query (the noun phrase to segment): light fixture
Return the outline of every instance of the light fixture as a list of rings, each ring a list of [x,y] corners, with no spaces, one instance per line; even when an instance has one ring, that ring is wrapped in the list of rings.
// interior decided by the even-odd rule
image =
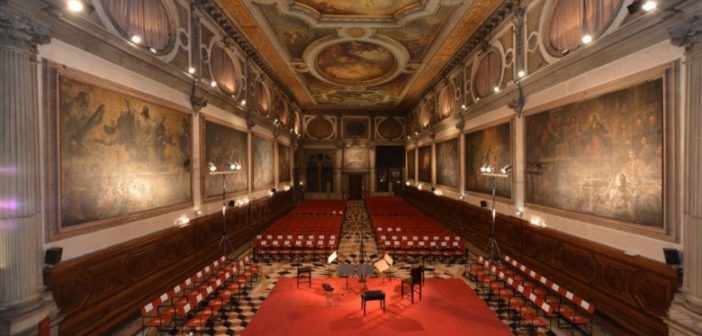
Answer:
[[[405,185],[406,183],[406,186],[410,186],[411,185],[410,181],[406,181]]]
[[[463,110],[466,110],[467,108],[466,104],[462,104],[461,107]]]
[[[507,164],[509,165],[506,165],[500,170],[502,174],[508,174],[512,172],[512,168],[511,164]]]
[[[198,209],[194,211],[195,215],[198,216],[202,215],[203,213],[204,212],[200,209]]]
[[[593,39],[591,35],[590,34],[586,34],[582,36],[581,40],[583,44],[587,44],[591,43]]]
[[[210,86],[213,87],[213,88],[217,86],[216,80],[215,82],[214,80],[210,82]]]
[[[208,166],[208,171],[213,172],[215,172],[217,169],[216,165],[214,163],[210,162],[206,165]]]
[[[239,170],[241,169],[241,165],[239,163],[235,162],[233,163],[228,163],[230,170],[235,170],[233,171]]]
[[[475,101],[477,102],[481,99],[479,97],[476,97]]]
[[[84,5],[82,1],[76,0],[69,0],[65,3],[67,8],[70,12],[77,13],[82,12],[84,9]]]
[[[523,70],[519,70],[518,73],[518,77],[521,78],[525,77],[526,76],[526,72]]]
[[[242,99],[240,103],[241,105],[242,106],[246,106],[247,102],[245,99]]]
[[[495,86],[493,89],[495,93],[499,93],[500,91],[500,90],[499,86]]]
[[[291,189],[290,185],[286,185],[283,189],[285,191],[289,191]]]
[[[414,132],[416,137],[417,136],[419,135],[419,132],[417,131]]]
[[[304,185],[304,182],[303,181],[299,181],[299,185],[302,186]]]
[[[142,38],[138,35],[132,35],[131,40],[132,42],[136,44],[140,44],[142,42]]]
[[[189,67],[188,69],[188,73],[191,74],[195,74],[196,71],[194,67]]]
[[[467,194],[463,193],[459,196],[459,200],[464,200],[466,195]]]
[[[657,7],[657,5],[656,1],[647,1],[643,4],[642,8],[644,11],[649,12],[653,10]]]
[[[443,194],[443,192],[439,189],[437,189],[433,191],[436,196],[442,196]]]
[[[562,56],[565,56],[569,54],[570,52],[570,50],[569,49],[565,49],[561,52]]]
[[[190,222],[190,218],[184,215],[181,216],[175,220],[175,225],[179,227],[183,227],[188,225],[187,224]]]

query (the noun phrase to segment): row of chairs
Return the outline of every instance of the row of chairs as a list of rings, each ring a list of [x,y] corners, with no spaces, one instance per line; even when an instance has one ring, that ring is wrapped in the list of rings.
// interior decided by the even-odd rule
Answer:
[[[316,260],[321,256],[325,256],[330,254],[338,249],[339,242],[335,235],[327,236],[315,236],[320,239],[279,240],[275,239],[269,240],[262,237],[257,237],[252,246],[254,257],[258,259],[263,259],[267,261],[288,259],[293,260],[307,259]]]
[[[234,299],[238,300],[253,284],[257,279],[258,268],[248,256],[237,263],[227,263],[226,257],[222,256],[179,284],[149,302],[140,309],[143,335],[148,328],[155,328],[162,332],[176,333],[179,329],[183,332],[187,330],[192,331],[205,330],[218,314],[224,314],[223,308]]]
[[[541,288],[542,295],[548,303],[552,306],[559,317],[558,322],[558,327],[569,327],[573,332],[577,329],[589,336],[592,332],[592,326],[595,310],[595,306],[562,286],[526,266],[508,255],[502,257],[506,264],[512,267],[512,270],[521,274],[514,276],[522,279],[527,276],[536,282]]]
[[[539,327],[551,331],[551,318],[553,314],[553,308],[536,289],[507,271],[500,265],[494,264],[479,255],[478,262],[470,265],[470,274],[481,290],[488,292],[488,301],[498,301],[498,313],[507,310],[513,323],[511,327],[515,330],[525,327],[529,335],[536,335]]]
[[[294,209],[291,213],[293,215],[327,215],[331,214],[342,215],[346,209],[346,201],[342,200],[305,200],[304,202]]]
[[[528,308],[523,308],[524,301],[514,297],[516,293],[523,299],[529,299],[538,306],[543,306],[544,317],[548,319],[548,327],[550,328],[552,320],[556,320],[559,327],[568,327],[574,335],[576,330],[586,335],[592,335],[595,306],[570,291],[506,255],[501,258],[506,263],[502,265],[493,265],[479,256],[477,264],[471,264],[469,274],[473,280],[482,285],[483,289],[488,290],[488,299],[493,298],[501,300],[502,305],[509,306],[510,310],[521,315],[521,319],[526,321],[529,328],[546,327],[544,319],[538,320]]]
[[[375,215],[417,215],[421,214],[420,210],[411,205],[402,198],[397,196],[374,196],[365,198],[365,204],[367,212],[372,216]]]

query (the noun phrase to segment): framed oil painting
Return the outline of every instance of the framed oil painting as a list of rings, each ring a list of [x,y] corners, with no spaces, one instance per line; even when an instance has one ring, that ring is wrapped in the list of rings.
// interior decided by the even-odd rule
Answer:
[[[282,143],[278,143],[278,151],[279,173],[279,183],[285,183],[291,181],[291,147]]]
[[[202,118],[204,151],[202,156],[205,159],[201,165],[202,169],[204,199],[209,200],[216,198],[221,197],[223,191],[227,194],[241,193],[248,191],[248,135],[246,131],[235,128],[210,117]],[[217,167],[220,172],[227,169],[228,163],[238,163],[241,167],[241,169],[230,174],[218,175],[210,175],[207,170],[208,163],[212,163]]]
[[[432,183],[432,145],[427,145],[429,146],[419,147],[418,152],[418,180],[421,182]]]
[[[673,119],[675,114],[672,99],[675,86],[671,68],[656,69],[595,91],[579,99],[529,114],[526,119],[526,199],[529,204],[597,219],[594,223],[603,223],[659,235],[673,235],[672,228],[668,225],[670,216],[664,209],[675,209],[674,205],[665,207],[665,192],[673,192],[675,158],[670,136],[675,131]],[[672,183],[667,189],[667,181]]]
[[[415,161],[416,155],[416,149],[412,149],[408,151],[407,152],[407,168],[408,172],[407,173],[408,179],[415,180],[416,178],[416,165]]]
[[[437,185],[441,185],[456,189],[457,189],[459,185],[460,159],[458,138],[454,138],[449,140],[438,142],[436,144],[436,173]]]
[[[274,177],[274,140],[255,134],[253,136],[252,150],[253,170],[253,175],[252,177],[254,190],[259,190],[273,186],[275,182]]]
[[[45,66],[47,124],[54,127],[48,127],[48,160],[53,166],[47,179],[49,216],[55,224],[48,228],[49,240],[59,239],[171,211],[192,205],[192,174],[191,170],[192,116],[186,109],[113,83],[48,62]]]
[[[511,122],[503,123],[465,134],[465,190],[469,192],[488,194],[492,193],[494,183],[496,196],[503,198],[512,199],[512,184],[513,178],[495,178],[482,176],[479,169],[485,164],[490,164],[496,169],[500,169],[506,165],[512,164],[512,137]]]

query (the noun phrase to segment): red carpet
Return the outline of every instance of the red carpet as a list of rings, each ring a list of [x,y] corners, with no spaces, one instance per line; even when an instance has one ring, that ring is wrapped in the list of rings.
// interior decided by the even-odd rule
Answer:
[[[244,335],[393,335],[401,334],[412,335],[488,335],[492,336],[513,335],[510,331],[475,293],[470,288],[466,283],[458,279],[427,279],[425,283],[422,302],[415,295],[415,304],[411,303],[409,297],[400,298],[400,279],[394,279],[383,284],[381,279],[368,279],[368,290],[383,290],[386,294],[386,313],[382,314],[379,301],[369,301],[367,307],[367,316],[362,315],[360,296],[361,286],[356,279],[349,279],[349,290],[344,289],[346,279],[328,278],[315,278],[311,289],[305,283],[296,288],[296,279],[281,278],[244,331]],[[335,289],[336,308],[321,308],[326,299],[320,285],[324,282],[329,282]]]

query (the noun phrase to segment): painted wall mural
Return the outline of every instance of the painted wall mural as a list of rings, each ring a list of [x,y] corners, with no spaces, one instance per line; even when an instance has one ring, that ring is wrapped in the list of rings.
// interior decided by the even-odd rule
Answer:
[[[416,168],[415,161],[416,156],[415,153],[416,153],[415,148],[411,150],[407,151],[407,165],[408,173],[407,171],[408,179],[416,180],[415,172]]]
[[[224,181],[227,193],[240,192],[248,190],[248,148],[247,133],[207,120],[205,120],[204,133],[204,154],[203,175],[205,180],[204,187],[204,194],[206,198],[221,196],[222,190],[222,176],[212,176],[208,174],[205,169],[206,163],[211,162],[221,169],[229,163],[240,163],[241,169],[236,173],[224,176]]]
[[[664,89],[663,80],[659,78],[603,95],[559,107],[527,117],[526,122],[527,131],[527,201],[536,204],[659,228],[663,228],[663,129]]]
[[[492,194],[493,182],[492,177],[485,177],[480,174],[479,168],[487,163],[498,169],[512,163],[512,157],[511,124],[508,122],[503,124],[472,132],[465,135],[465,189],[468,191],[488,194]],[[498,178],[494,181],[496,188],[496,195],[500,197],[511,198],[512,178]]]
[[[429,146],[420,147],[418,150],[418,180],[422,182],[432,183],[432,147],[430,144]]]
[[[340,0],[301,0],[296,2],[298,2],[306,5],[315,10],[319,13],[325,15],[351,15],[374,16],[391,16],[401,10],[407,9],[419,5],[419,1],[413,0],[360,0],[354,1]]]
[[[274,146],[273,140],[255,135],[253,137],[253,149],[252,147],[253,155],[253,189],[256,190],[273,186],[275,182],[274,177]]]
[[[369,122],[370,120],[367,118],[342,118],[343,136],[345,138],[368,138],[370,134],[369,127],[370,129]]]
[[[291,147],[281,143],[278,143],[278,150],[279,172],[279,182],[283,183],[291,181]]]
[[[355,148],[350,148],[344,149],[344,170],[364,170],[368,169],[369,165],[369,152],[368,148],[353,147]]]
[[[150,210],[192,202],[191,179],[191,115],[132,96],[70,78],[61,76],[59,80],[58,120],[60,151],[60,220],[63,227],[130,215]]]
[[[458,138],[452,139],[436,143],[436,160],[437,158],[436,167],[437,171],[436,176],[438,185],[442,185],[454,188],[458,188],[459,184],[459,174],[460,170]]]

